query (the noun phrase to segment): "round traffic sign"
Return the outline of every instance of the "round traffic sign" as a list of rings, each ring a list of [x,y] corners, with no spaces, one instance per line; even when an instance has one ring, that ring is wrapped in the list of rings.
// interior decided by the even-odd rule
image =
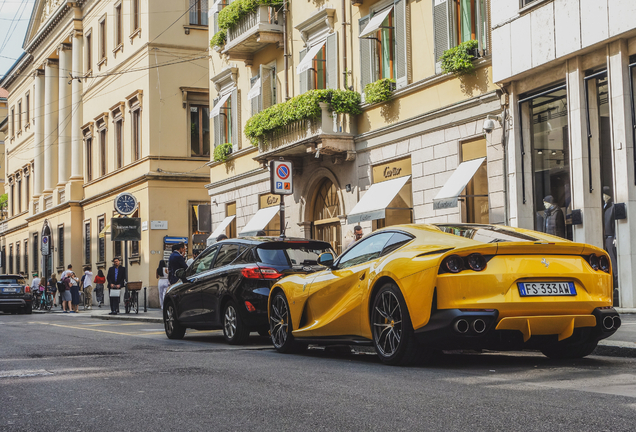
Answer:
[[[286,165],[279,165],[277,169],[277,173],[278,177],[284,180],[288,178],[290,174],[290,171]]]

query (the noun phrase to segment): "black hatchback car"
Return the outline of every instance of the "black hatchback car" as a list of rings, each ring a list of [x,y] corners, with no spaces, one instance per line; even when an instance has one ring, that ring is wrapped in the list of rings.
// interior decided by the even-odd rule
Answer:
[[[30,287],[25,279],[20,275],[0,275],[0,311],[6,312],[31,314],[32,310],[33,298]]]
[[[175,274],[181,279],[169,289],[164,299],[164,310],[163,315],[165,331],[169,339],[181,339],[188,328],[200,330],[223,329],[225,340],[231,344],[245,343],[250,333],[256,331],[263,336],[268,335],[269,327],[267,310],[270,287],[280,278],[291,273],[309,273],[322,268],[317,263],[318,256],[324,252],[332,252],[331,245],[327,242],[296,238],[256,237],[225,240],[208,247],[186,270],[181,269]]]

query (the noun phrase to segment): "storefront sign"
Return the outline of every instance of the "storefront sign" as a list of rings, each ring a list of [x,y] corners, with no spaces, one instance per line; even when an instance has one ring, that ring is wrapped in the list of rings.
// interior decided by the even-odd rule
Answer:
[[[288,161],[270,161],[270,174],[271,192],[272,194],[289,195],[293,193],[293,185],[292,162]]]
[[[141,241],[141,218],[113,218],[111,221],[111,241]]]
[[[402,159],[383,164],[377,165],[373,167],[373,183],[378,183],[396,178],[408,176],[412,174],[411,161],[411,157]]]
[[[167,230],[168,228],[168,221],[151,221],[151,229],[154,230]]]
[[[279,195],[271,194],[260,195],[260,209],[279,205],[280,203],[280,197]]]

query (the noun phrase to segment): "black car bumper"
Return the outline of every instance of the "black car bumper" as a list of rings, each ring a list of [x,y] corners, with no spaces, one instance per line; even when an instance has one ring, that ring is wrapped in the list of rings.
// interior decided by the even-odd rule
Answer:
[[[495,330],[499,311],[464,311],[456,309],[434,311],[427,325],[415,331],[415,335],[419,342],[440,349],[477,349],[512,350],[539,348],[551,343],[557,343],[557,335],[540,336],[534,335],[528,341],[524,341],[521,332],[516,330]],[[572,336],[566,340],[573,343],[582,342],[595,342],[608,337],[615,333],[621,324],[620,317],[614,308],[602,309],[596,308],[592,313],[596,318],[596,326],[576,328]]]
[[[32,298],[24,299],[26,298],[0,298],[0,311],[13,310],[19,309],[23,308],[32,303]]]

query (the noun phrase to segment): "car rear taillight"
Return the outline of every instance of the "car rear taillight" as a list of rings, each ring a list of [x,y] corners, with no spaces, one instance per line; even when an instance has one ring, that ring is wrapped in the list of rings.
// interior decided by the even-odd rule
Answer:
[[[599,258],[599,266],[602,271],[609,273],[610,271],[610,264],[609,260],[606,255],[601,255]]]
[[[481,271],[485,269],[486,267],[486,260],[483,255],[482,255],[478,253],[473,253],[467,257],[467,261],[468,265],[472,270],[477,271]]]
[[[444,260],[442,264],[443,268],[452,273],[458,273],[464,269],[464,264],[463,260],[460,256],[456,255],[451,255]]]
[[[599,268],[599,260],[597,256],[593,254],[591,254],[588,258],[588,262],[591,267],[595,270],[598,270]]]
[[[256,310],[256,309],[249,301],[245,301],[245,305],[246,307],[249,312],[255,312]]]
[[[275,269],[266,267],[251,266],[242,269],[242,274],[245,278],[252,279],[278,279],[283,275]]]
[[[24,289],[25,289],[25,293],[31,293],[31,287],[27,285],[26,285]]]

